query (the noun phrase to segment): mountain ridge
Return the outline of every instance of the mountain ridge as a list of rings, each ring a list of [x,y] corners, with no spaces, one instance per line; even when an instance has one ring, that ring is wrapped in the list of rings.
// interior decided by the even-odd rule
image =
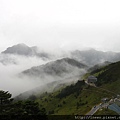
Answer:
[[[47,53],[42,51],[42,52],[39,51],[37,46],[34,46],[30,47],[23,43],[19,43],[21,44],[17,44],[7,48],[6,50],[1,52],[3,54],[11,54],[16,55],[31,56],[35,56],[44,58],[48,58],[51,56]]]
[[[87,68],[87,66],[73,59],[69,58],[64,58],[54,61],[46,63],[46,64],[34,67],[31,68],[22,72],[23,75],[31,76],[38,77],[36,76],[43,78],[46,76],[47,76],[59,77],[59,79],[62,78],[63,80],[63,76],[67,76],[67,74],[70,77],[71,76],[71,77],[75,75],[79,75],[78,74],[80,71],[83,72],[84,74],[84,70],[82,71],[82,69],[88,69]],[[81,74],[80,72],[79,76]],[[71,75],[68,74],[71,74],[73,75]],[[75,73],[76,71],[76,74]]]
[[[110,100],[116,97],[120,94],[120,86],[119,88],[120,82],[120,74],[119,76],[120,68],[120,61],[118,62],[112,63],[103,67],[104,68],[99,68],[99,72],[98,70],[91,71],[93,72],[89,73],[98,77],[98,82],[99,80],[101,84],[99,87],[91,86],[85,83],[85,80],[79,81],[78,81],[75,83],[58,90],[58,91],[50,93],[43,93],[42,95],[38,94],[36,97],[36,99],[42,107],[46,108],[47,112],[48,115],[52,114],[53,115],[84,115],[90,111],[94,106],[100,104],[102,99],[105,98],[109,98]],[[108,110],[110,109],[105,109],[103,108],[99,111],[98,109],[97,114],[102,115],[106,113],[104,113],[106,110],[107,114],[108,115],[119,115],[115,112]],[[114,80],[110,79],[112,80],[108,81],[110,78],[113,78]],[[100,76],[103,76],[102,82],[101,79],[102,77]],[[113,71],[112,75],[111,72],[111,71]],[[115,74],[114,72],[115,70]],[[107,81],[106,80],[107,77]],[[106,69],[108,70],[105,70]],[[100,74],[97,74],[98,73]]]
[[[43,59],[43,60],[50,59],[54,60],[55,59],[64,57],[68,57],[72,59],[74,59],[83,63],[90,67],[97,64],[102,63],[106,61],[112,62],[116,62],[120,60],[120,53],[114,52],[109,52],[111,51],[107,52],[99,51],[94,49],[84,50],[79,50],[71,51],[70,53],[70,51],[65,55],[61,53],[61,55],[53,54],[55,53],[50,53],[42,51],[39,51],[37,46],[34,46],[30,47],[24,44],[25,43],[21,43],[19,44],[11,46],[13,47],[8,47],[6,50],[1,52],[2,54],[19,55],[28,56],[26,57],[31,56],[31,57],[34,56],[39,57]]]
[[[86,50],[82,51],[76,50],[71,52],[71,58],[81,61],[83,61],[83,63],[91,67],[92,66],[97,64],[102,63],[106,61],[112,62],[116,62],[120,60],[120,53],[112,52],[109,51],[109,52],[98,51],[94,49],[89,49],[91,50]]]

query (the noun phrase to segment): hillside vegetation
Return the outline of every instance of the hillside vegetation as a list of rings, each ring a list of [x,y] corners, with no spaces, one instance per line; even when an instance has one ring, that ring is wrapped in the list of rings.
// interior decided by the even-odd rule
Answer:
[[[84,80],[80,81],[77,82],[77,83],[70,85],[55,92],[51,93],[47,93],[47,92],[41,95],[36,96],[36,101],[40,103],[38,104],[42,107],[46,108],[47,114],[64,115],[70,115],[75,114],[75,115],[79,114],[80,115],[84,115],[91,110],[92,107],[100,103],[102,98],[107,97],[111,99],[114,96],[118,94],[120,94],[120,72],[120,62],[116,62],[118,63],[113,63],[107,66],[95,70],[90,73],[88,73],[82,78],[86,79],[88,75],[95,75],[98,79],[97,83],[97,87],[87,85]],[[115,113],[109,110],[102,110],[104,111],[99,111],[95,114],[101,114],[105,113],[110,114],[110,113],[114,114]]]
[[[13,114],[16,112],[17,116],[19,114],[31,114],[36,115],[36,112],[34,114],[34,109],[39,112],[37,114],[58,115],[84,115],[88,113],[93,107],[101,103],[102,101],[100,100],[104,98],[108,98],[110,99],[120,94],[120,68],[120,62],[116,62],[111,64],[95,70],[91,72],[86,74],[83,76],[84,80],[79,80],[75,83],[68,86],[61,86],[63,87],[51,93],[46,92],[42,94],[41,93],[37,93],[39,94],[29,96],[28,100],[18,101],[11,102],[7,107],[4,107],[1,103],[1,112],[2,110],[1,114],[7,114],[6,112],[8,112],[12,115]],[[117,113],[108,109],[106,109],[102,108],[102,109],[97,111],[95,114],[96,115],[117,115]],[[85,82],[85,81],[89,75],[93,75],[97,77],[98,79],[96,83],[96,88],[95,86],[91,86]],[[11,95],[7,97],[11,97]],[[4,112],[4,110],[7,111],[5,112]],[[30,108],[30,109],[27,108],[31,107]]]
[[[86,79],[88,79],[86,78],[90,75],[92,75],[96,76],[98,80],[97,79],[96,85],[99,87],[106,88],[108,90],[112,91],[117,94],[120,94],[120,86],[119,88],[120,84],[120,62],[115,62],[117,63],[113,63],[111,64],[106,66],[99,69],[97,69],[89,73],[85,74],[83,78]]]
[[[53,93],[45,93],[41,95],[37,96],[37,97],[36,101],[39,102],[40,107],[44,107],[46,109],[47,113],[47,114],[64,115],[71,115],[73,114],[78,115],[76,114],[82,115],[86,114],[89,110],[90,111],[93,106],[98,104],[100,103],[102,98],[107,97],[111,98],[110,97],[114,94],[110,93],[108,95],[108,92],[103,90],[99,90],[99,89],[88,85],[83,81],[78,81],[76,84],[68,86],[65,88]]]

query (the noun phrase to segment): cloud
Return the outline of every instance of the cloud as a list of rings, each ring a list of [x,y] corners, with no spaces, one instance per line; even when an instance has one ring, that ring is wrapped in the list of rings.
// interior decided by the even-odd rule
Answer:
[[[24,43],[30,46],[38,46],[42,49],[51,53],[57,54],[56,59],[62,55],[66,56],[67,52],[64,51],[71,50],[89,48],[95,48],[99,50],[110,51],[120,51],[120,46],[119,48],[120,40],[119,42],[120,36],[119,32],[120,30],[120,13],[119,15],[120,7],[119,8],[120,0],[112,1],[114,0],[103,0],[99,1],[93,0],[89,1],[89,0],[82,1],[78,0],[72,1],[74,0],[59,0],[61,1],[53,0],[22,0],[18,1],[14,0],[0,0],[0,38],[1,42],[0,47],[0,51],[2,51],[8,47],[20,43]],[[4,65],[0,63],[0,74],[1,78],[0,83],[1,81],[0,88],[3,89],[10,89],[14,95],[18,93],[23,90],[32,88],[33,82],[29,82],[27,78],[22,80],[15,75],[20,72],[33,66],[40,65],[49,61],[44,61],[35,57],[29,57],[11,56],[7,57]],[[0,60],[4,60],[4,56],[0,56]],[[15,59],[15,64],[8,63],[9,61],[13,63]]]
[[[79,79],[81,75],[85,73],[86,71],[85,69],[79,68],[69,64],[63,61],[61,65],[61,63],[59,64],[55,62],[55,65],[54,62],[58,56],[55,56],[53,63],[53,66],[51,66],[52,64],[47,62],[49,62],[52,60],[47,60],[45,61],[39,58],[35,57],[28,57],[16,55],[1,55],[0,57],[3,57],[3,62],[6,58],[7,59],[6,64],[4,64],[0,63],[0,77],[1,75],[0,84],[0,89],[9,91],[15,96],[26,91],[33,89],[37,87],[45,85],[54,81],[64,81],[60,83],[62,83],[67,82],[64,80],[70,81]],[[45,70],[46,70],[45,72],[44,69],[41,69],[42,73],[37,73],[37,71],[33,70],[33,73],[35,73],[35,76],[31,74],[27,76],[20,73],[27,69],[29,69],[34,66],[38,66],[46,64],[47,63],[48,63]],[[15,64],[14,64],[10,62],[9,64],[9,60],[11,60],[11,59],[15,61],[17,63]],[[47,72],[51,74],[48,74],[46,72],[47,70]],[[38,69],[39,71],[39,66]],[[62,56],[62,53],[61,54]]]
[[[37,45],[44,49],[55,51],[59,48],[64,49],[74,49],[84,47],[92,47],[103,50],[107,50],[120,51],[116,41],[114,45],[114,40],[119,41],[120,37],[119,35],[120,27],[120,15],[119,13],[120,9],[119,5],[120,1],[117,0],[113,2],[113,0],[103,0],[99,1],[93,0],[89,1],[89,0],[82,1],[78,0],[75,1],[71,0],[62,0],[58,1],[54,0],[48,1],[50,0],[41,1],[37,0],[33,1],[34,0],[29,0],[23,1],[25,0],[18,1],[14,0],[8,1],[10,0],[0,0],[0,17],[1,15],[0,24],[0,38],[2,43],[0,46],[0,50],[4,49],[9,46],[20,43],[25,43],[30,46]],[[112,44],[117,47],[112,48]],[[107,44],[112,43],[109,45]],[[117,38],[114,37],[117,36]]]
[[[0,77],[1,75],[0,82],[0,89],[5,90],[6,90],[10,91],[13,95],[13,96],[17,95],[22,92],[29,90],[40,85],[41,84],[40,82],[25,78],[22,78],[18,77],[18,74],[24,70],[25,70],[32,67],[33,66],[42,65],[40,64],[44,64],[48,61],[44,61],[39,58],[35,57],[29,57],[17,56],[11,55],[8,57],[7,55],[8,59],[9,57],[14,59],[16,62],[16,64],[9,63],[4,65],[5,64],[0,63]]]

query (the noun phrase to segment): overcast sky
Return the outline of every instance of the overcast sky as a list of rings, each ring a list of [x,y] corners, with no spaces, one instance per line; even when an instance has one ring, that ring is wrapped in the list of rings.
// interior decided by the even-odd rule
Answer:
[[[20,43],[24,43],[30,46],[36,45],[42,48],[50,50],[58,48],[59,49],[79,49],[88,47],[92,47],[99,50],[120,51],[120,0],[0,0],[0,51],[1,51],[12,45]]]

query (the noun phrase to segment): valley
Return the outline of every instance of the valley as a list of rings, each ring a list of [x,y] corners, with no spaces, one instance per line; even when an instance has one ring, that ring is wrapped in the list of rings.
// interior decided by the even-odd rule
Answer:
[[[1,62],[0,60],[2,66],[6,66],[6,70],[8,65],[11,66],[19,66],[20,62],[18,64],[17,59],[23,57],[27,62],[27,58],[30,65],[29,60],[36,56],[37,60],[43,62],[40,64],[36,63],[35,67],[34,64],[29,67],[23,68],[16,72],[15,76],[21,80],[25,80],[23,83],[27,89],[18,94],[15,95],[14,100],[19,101],[31,100],[39,104],[39,108],[45,108],[47,115],[100,115],[107,114],[118,115],[120,111],[115,109],[119,109],[119,100],[118,95],[120,95],[120,63],[119,61],[120,53],[106,52],[96,51],[97,50],[76,51],[72,52],[67,55],[66,56],[62,55],[57,58],[57,56],[44,52],[49,57],[41,56],[36,47],[29,47],[23,44],[19,44],[9,48],[1,53]],[[87,83],[89,76],[95,76],[98,80],[94,83]],[[102,101],[105,97],[109,101]],[[112,107],[112,105],[117,106],[114,110]],[[29,83],[31,83],[32,88],[29,88]],[[26,79],[29,82],[25,83]],[[23,53],[25,52],[27,48],[27,52]],[[15,62],[11,62],[11,60],[14,61]],[[34,88],[34,84],[36,84],[35,86]]]

